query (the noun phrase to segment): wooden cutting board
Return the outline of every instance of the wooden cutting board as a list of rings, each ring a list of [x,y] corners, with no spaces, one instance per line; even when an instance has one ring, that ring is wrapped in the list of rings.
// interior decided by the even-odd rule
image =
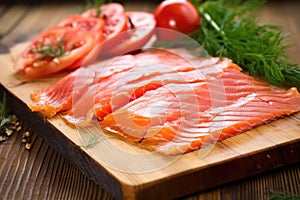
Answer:
[[[204,190],[282,166],[295,163],[300,161],[300,113],[269,123],[197,151],[178,156],[168,156],[146,151],[115,138],[104,136],[99,128],[81,129],[66,124],[60,116],[50,119],[46,119],[38,113],[32,113],[27,106],[30,101],[29,93],[49,86],[56,82],[60,77],[55,77],[37,80],[33,82],[19,80],[13,75],[11,54],[0,55],[0,64],[1,96],[7,92],[8,103],[12,111],[16,113],[23,122],[27,124],[59,152],[73,163],[85,174],[108,191],[117,199],[156,199],[161,198],[166,199],[179,197]]]

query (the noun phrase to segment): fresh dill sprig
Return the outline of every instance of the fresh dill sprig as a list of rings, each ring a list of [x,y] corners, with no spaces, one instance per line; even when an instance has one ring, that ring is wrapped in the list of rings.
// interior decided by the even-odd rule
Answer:
[[[286,42],[288,34],[284,34],[282,28],[278,26],[270,24],[264,24],[262,25],[257,22],[256,11],[266,1],[260,0],[226,0],[206,1],[202,3],[198,0],[192,0],[195,5],[198,6],[202,20],[200,28],[190,35],[211,55],[214,56],[231,58],[237,64],[250,74],[261,78],[274,85],[287,87],[294,86],[300,89],[300,68],[297,64],[292,64],[288,58],[286,51],[292,45]]]
[[[279,192],[271,191],[271,195],[270,200],[298,200],[300,199],[300,195],[297,195],[289,193]]]
[[[109,3],[109,0],[88,0],[86,4],[86,8],[84,9],[89,9],[94,8],[96,11],[96,16],[94,17],[99,17],[101,13],[101,5]]]
[[[0,116],[0,133],[2,133],[5,129],[6,125],[12,120],[12,116],[13,115],[9,114],[6,103],[6,95],[4,92],[3,97],[3,98],[1,102],[0,103],[0,107],[1,111]]]
[[[64,38],[63,38],[59,40],[58,40],[57,44],[47,44],[41,43],[39,47],[37,48],[32,49],[32,51],[36,53],[41,54],[41,56],[36,60],[40,61],[44,59],[49,58],[52,60],[55,58],[60,57],[64,55],[65,55],[65,51],[63,43],[64,42]]]

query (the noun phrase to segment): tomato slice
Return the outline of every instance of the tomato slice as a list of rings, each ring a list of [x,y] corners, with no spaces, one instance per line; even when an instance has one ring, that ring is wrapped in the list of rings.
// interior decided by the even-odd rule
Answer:
[[[89,54],[90,55],[94,54],[93,55],[93,57],[89,56],[90,60],[92,60],[96,58],[99,53],[101,48],[100,45],[103,42],[104,38],[103,32],[104,28],[104,21],[102,18],[90,17],[85,17],[81,15],[73,15],[69,17],[68,17],[58,24],[58,26],[66,27],[70,27],[81,30],[85,30],[90,32],[95,35],[95,37],[98,42],[99,43],[95,43],[95,49],[99,50],[98,51],[98,52],[95,51]],[[84,62],[84,60],[87,60],[84,56],[82,59],[78,60],[68,67],[67,70],[73,70],[79,67],[77,66]]]
[[[88,31],[75,29],[70,27],[60,27],[56,26],[49,29],[45,31],[35,38],[31,43],[25,50],[21,56],[16,61],[14,65],[16,72],[28,78],[37,78],[44,77],[48,75],[56,73],[65,69],[73,65],[74,68],[79,67],[83,64],[84,58],[92,51],[95,46],[96,41],[95,37],[92,33]],[[41,52],[41,50],[47,51],[45,49],[49,52],[52,47],[52,52],[56,52],[62,49],[64,53],[60,55],[56,56],[50,56],[46,54]]]
[[[81,15],[73,15],[71,16],[70,16],[59,23],[58,26],[66,27],[70,27],[81,30],[85,30],[90,32],[94,34],[97,40],[99,40],[99,42],[102,42],[104,38],[103,37],[104,20],[100,18],[89,17],[84,17]]]
[[[105,4],[100,7],[100,15],[96,17],[97,13],[97,12],[95,8],[90,9],[81,14],[83,15],[82,16],[89,18],[94,17],[98,18],[102,18],[104,20],[104,24],[103,35],[105,39],[109,39],[114,37],[127,29],[127,18],[125,14],[124,8],[121,4],[117,3],[108,3],[110,4]]]
[[[134,51],[138,50],[146,44],[153,35],[156,24],[153,14],[147,12],[139,11],[134,11],[132,12],[127,12],[126,14],[128,18],[127,25],[127,31],[122,33],[110,40],[105,40],[103,43],[103,47],[101,52],[101,56],[106,56],[122,55]]]

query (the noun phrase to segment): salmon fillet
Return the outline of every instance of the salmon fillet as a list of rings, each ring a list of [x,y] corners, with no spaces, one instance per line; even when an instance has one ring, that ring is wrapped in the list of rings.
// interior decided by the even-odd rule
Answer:
[[[29,106],[33,112],[41,112],[48,117],[52,117],[59,113],[63,112],[63,117],[67,122],[80,126],[88,126],[95,123],[100,125],[104,133],[113,135],[129,142],[134,143],[146,149],[167,154],[179,154],[189,152],[200,148],[204,145],[228,138],[278,118],[286,116],[300,111],[300,95],[295,87],[288,90],[276,87],[254,78],[242,72],[241,68],[228,59],[215,58],[211,57],[199,58],[181,49],[166,50],[162,49],[157,49],[133,55],[126,55],[98,62],[92,65],[81,68],[61,79],[54,85],[41,91],[31,93],[32,102]]]
[[[169,83],[186,83],[199,82],[203,81],[208,77],[210,73],[214,74],[217,70],[206,70],[209,68],[216,68],[217,65],[220,70],[227,67],[229,60],[225,59],[221,61],[218,59],[210,58],[212,59],[202,59],[201,63],[199,58],[197,67],[203,66],[203,71],[199,70],[189,64],[169,66],[162,64],[141,65],[128,71],[124,71],[115,75],[109,79],[99,82],[91,86],[72,107],[72,109],[63,117],[70,123],[85,126],[89,124],[95,116],[100,121],[105,116],[113,111],[142,96],[148,91],[157,89],[158,88]],[[82,105],[86,105],[83,108]]]
[[[200,148],[205,144],[210,144],[222,140],[253,128],[278,118],[300,111],[300,95],[296,88],[292,88],[287,91],[273,86],[258,80],[241,72],[238,68],[228,67],[213,79],[208,79],[202,82],[181,84],[175,83],[171,83],[146,93],[141,97],[129,103],[123,107],[108,115],[99,123],[105,133],[114,135],[131,142],[135,143],[144,148],[161,152],[165,154],[179,154],[189,152]]]
[[[195,68],[187,60],[180,56],[180,51],[182,55],[190,55],[190,59],[194,57],[190,54],[187,54],[186,51],[182,50],[174,52],[167,50],[154,50],[152,51],[138,54],[134,56],[132,55],[126,55],[113,58],[97,62],[86,67],[82,67],[66,76],[53,85],[40,91],[35,91],[31,93],[32,102],[28,104],[29,108],[34,112],[41,112],[46,117],[50,118],[61,112],[67,111],[69,112],[72,107],[82,96],[84,94],[96,87],[95,84],[98,84],[97,88],[101,88],[102,83],[104,85],[111,81],[113,82],[118,81],[116,76],[121,77],[123,76],[118,73],[129,70],[137,66],[144,66],[159,63],[163,65],[173,66],[180,71],[180,68]],[[216,61],[219,59],[215,58],[213,59]],[[105,79],[111,79],[108,81]]]
[[[124,56],[115,58],[96,63],[87,67],[82,67],[59,80],[57,83],[51,86],[40,91],[36,91],[31,93],[32,102],[28,104],[29,108],[34,112],[41,112],[45,117],[51,118],[60,112],[67,111],[72,108],[73,103],[77,101],[81,96],[93,83],[102,81],[122,71],[132,69],[130,68],[135,67],[133,56],[129,55]],[[109,65],[111,67],[106,67]]]

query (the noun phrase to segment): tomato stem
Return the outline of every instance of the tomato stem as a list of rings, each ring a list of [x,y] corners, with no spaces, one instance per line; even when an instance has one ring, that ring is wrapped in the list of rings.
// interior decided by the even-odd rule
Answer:
[[[128,17],[128,20],[130,24],[130,28],[133,29],[135,28],[135,26],[130,17]]]

